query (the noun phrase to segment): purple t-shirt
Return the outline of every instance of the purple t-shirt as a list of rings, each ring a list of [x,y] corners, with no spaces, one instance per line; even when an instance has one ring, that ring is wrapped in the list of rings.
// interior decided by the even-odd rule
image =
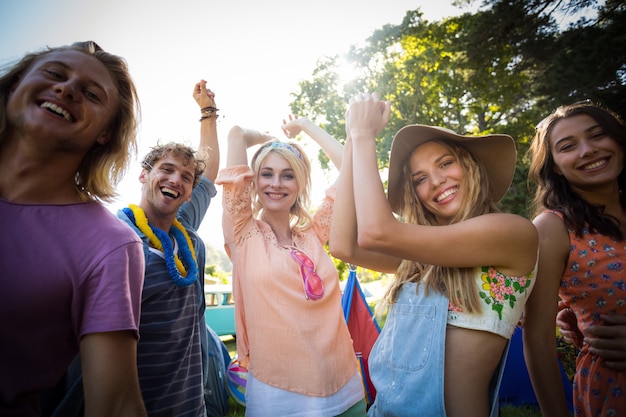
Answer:
[[[135,233],[100,204],[95,202],[64,205],[27,205],[10,203],[0,199],[0,336],[0,415],[38,415],[39,392],[56,384],[78,352],[81,337],[89,333],[131,330],[138,336],[141,296],[144,274],[144,257],[141,242]]]

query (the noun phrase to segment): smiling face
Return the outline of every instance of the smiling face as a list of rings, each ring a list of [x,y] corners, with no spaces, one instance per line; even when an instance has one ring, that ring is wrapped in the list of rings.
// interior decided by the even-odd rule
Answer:
[[[266,212],[274,212],[278,213],[282,212],[288,215],[298,196],[299,190],[299,186],[293,169],[286,159],[275,152],[270,152],[262,162],[259,170],[256,182],[256,187],[259,201]]]
[[[7,105],[7,118],[15,133],[23,137],[33,138],[42,152],[60,151],[73,152],[85,152],[96,143],[105,144],[109,139],[107,131],[119,105],[119,95],[116,83],[107,69],[98,59],[83,52],[72,50],[65,50],[47,54],[37,59],[12,90]]]
[[[446,146],[440,142],[432,141],[418,146],[412,153],[409,160],[412,183],[419,202],[430,212],[434,215],[439,225],[448,224],[461,208],[463,197],[462,185],[465,175],[456,155]]]
[[[550,148],[555,164],[555,171],[566,178],[573,189],[581,191],[592,191],[599,186],[616,183],[618,176],[623,169],[624,153],[620,146],[612,137],[608,135],[604,128],[590,116],[585,114],[565,118],[555,123],[550,136]]]
[[[142,184],[142,196],[140,206],[145,212],[150,222],[156,225],[162,219],[168,222],[172,222],[183,203],[190,200],[192,193],[194,181],[194,164],[183,157],[177,157],[169,153],[156,162],[151,170],[143,169],[139,179]]]

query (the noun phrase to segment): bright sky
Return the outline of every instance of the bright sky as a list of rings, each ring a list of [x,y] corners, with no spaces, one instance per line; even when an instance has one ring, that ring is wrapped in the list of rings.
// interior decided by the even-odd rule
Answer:
[[[122,0],[63,0],[59,1],[27,0],[0,0],[0,66],[17,59],[27,52],[38,50],[45,46],[58,46],[81,40],[95,40],[103,49],[126,58],[138,89],[142,107],[142,123],[139,135],[139,158],[159,139],[180,141],[195,145],[199,139],[199,110],[191,94],[196,82],[204,78],[216,95],[216,104],[221,109],[218,130],[223,162],[226,155],[225,136],[234,124],[269,132],[281,138],[280,123],[289,113],[290,94],[298,90],[298,82],[310,78],[319,57],[346,53],[351,45],[362,45],[373,32],[386,24],[400,24],[407,10],[420,8],[429,21],[464,12],[443,0],[318,0],[314,1],[256,0],[178,0],[174,1]],[[206,243],[220,249],[223,244],[221,225],[221,204],[219,191],[199,231]],[[120,198],[109,208],[114,211],[139,199],[138,160],[119,186]],[[316,161],[317,149],[311,146],[310,157]]]

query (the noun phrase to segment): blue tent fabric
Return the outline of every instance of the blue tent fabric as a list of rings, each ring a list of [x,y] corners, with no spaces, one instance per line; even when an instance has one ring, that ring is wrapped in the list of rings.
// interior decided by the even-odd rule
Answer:
[[[511,339],[510,347],[505,366],[504,373],[499,392],[499,400],[501,405],[522,406],[529,406],[539,408],[538,402],[536,398],[526,366],[523,354],[522,328],[517,327]],[[573,393],[571,383],[561,365],[560,368],[561,374],[567,402],[571,413],[573,412],[572,397]]]
[[[374,317],[373,312],[367,303],[366,298],[361,287],[356,274],[356,270],[351,268],[343,294],[342,299],[342,307],[346,321],[349,322],[350,316],[350,307],[352,304],[355,291],[357,292],[357,297],[360,297],[364,302],[367,307],[367,311],[379,333],[381,329]]]
[[[369,365],[368,367],[369,354],[380,332],[380,328],[374,317],[373,312],[367,302],[357,277],[355,268],[351,266],[349,276],[342,297],[342,307],[347,325],[352,337],[355,353],[360,365],[363,382],[364,392],[368,406],[372,404],[375,398],[376,392],[374,387],[369,377]]]

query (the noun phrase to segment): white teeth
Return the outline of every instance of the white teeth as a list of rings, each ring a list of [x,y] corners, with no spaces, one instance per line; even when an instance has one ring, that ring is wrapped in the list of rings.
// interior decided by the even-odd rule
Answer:
[[[164,193],[170,194],[171,195],[175,197],[179,196],[177,195],[179,194],[175,191],[169,188],[165,187],[164,187],[160,190]]]
[[[456,187],[445,191],[437,197],[436,201],[439,202],[451,195],[456,193],[457,191]]]
[[[596,162],[582,167],[583,170],[588,170],[597,168],[605,164],[606,162],[605,160],[601,160],[601,161]]]
[[[69,112],[68,112],[62,108],[52,103],[48,102],[44,102],[41,106],[42,108],[46,108],[63,117],[68,121],[72,121],[72,118]]]

